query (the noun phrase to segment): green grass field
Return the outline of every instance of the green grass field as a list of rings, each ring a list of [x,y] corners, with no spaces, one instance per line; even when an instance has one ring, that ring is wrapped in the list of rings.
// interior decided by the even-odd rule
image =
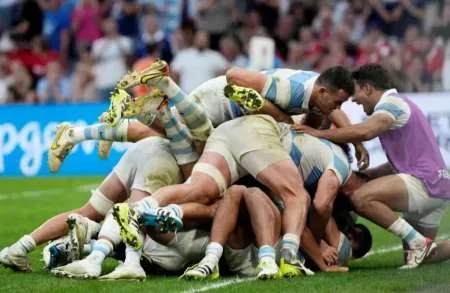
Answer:
[[[374,247],[371,255],[361,260],[352,262],[350,266],[351,273],[337,274],[319,274],[314,277],[275,281],[257,281],[225,278],[215,282],[193,282],[181,281],[172,277],[150,277],[143,283],[121,281],[113,282],[60,279],[48,274],[42,267],[40,260],[40,248],[31,254],[31,258],[33,269],[33,273],[17,273],[0,267],[0,292],[132,292],[140,290],[147,292],[203,292],[208,290],[231,292],[308,292],[365,292],[450,292],[450,262],[434,265],[428,265],[412,271],[400,271],[396,269],[402,263],[402,252],[394,248],[399,245],[399,241],[387,233],[371,225],[374,238]],[[91,176],[90,178],[0,179],[0,248],[12,243],[25,233],[28,233],[48,218],[60,212],[78,207],[90,197],[89,190],[102,180]],[[442,219],[440,235],[447,238],[450,234],[450,212]],[[104,272],[110,272],[114,266],[114,261],[105,263]]]

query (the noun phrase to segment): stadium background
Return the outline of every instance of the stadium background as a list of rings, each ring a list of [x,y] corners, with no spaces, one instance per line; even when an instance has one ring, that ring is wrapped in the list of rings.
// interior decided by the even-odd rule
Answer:
[[[416,94],[422,109],[428,116],[438,137],[446,161],[450,166],[450,103],[445,91],[450,89],[450,1],[424,0],[317,1],[303,0],[1,0],[0,8],[0,105],[0,141],[0,174],[8,176],[25,176],[48,175],[46,151],[57,124],[66,120],[75,123],[93,123],[107,106],[108,93],[121,76],[135,64],[146,62],[155,58],[161,58],[172,64],[172,74],[184,90],[189,91],[202,82],[222,73],[231,65],[263,69],[283,67],[320,71],[330,66],[339,64],[354,68],[369,62],[378,62],[389,68],[399,91]],[[115,142],[110,160],[102,161],[96,155],[95,142],[89,141],[78,146],[62,167],[60,175],[102,175],[110,170],[127,146]],[[250,47],[250,40],[256,37],[272,38],[274,45],[273,55],[261,61],[258,50],[262,46]],[[344,108],[355,122],[365,117],[359,108],[349,103]],[[370,148],[374,152],[372,166],[384,160],[378,145],[370,143]],[[209,44],[202,32],[209,33]]]
[[[82,124],[93,123],[107,106],[106,94],[122,74],[142,59],[159,57],[171,62],[175,58],[194,52],[188,59],[181,59],[178,78],[194,76],[207,80],[232,65],[248,67],[259,60],[249,48],[249,39],[264,35],[275,42],[274,58],[267,68],[285,67],[320,71],[329,66],[340,64],[354,68],[368,62],[379,62],[390,70],[400,91],[414,94],[413,98],[427,116],[436,134],[443,154],[450,168],[450,96],[447,92],[450,88],[450,0],[359,0],[349,1],[293,0],[0,0],[0,248],[5,247],[53,215],[81,206],[90,197],[90,191],[103,179],[99,176],[108,173],[128,145],[115,143],[109,160],[103,161],[98,158],[94,141],[85,142],[78,146],[67,159],[58,175],[49,176],[46,151],[58,123],[65,121]],[[0,268],[0,292],[126,292],[142,290],[153,292],[202,292],[211,290],[233,292],[389,292],[450,292],[447,263],[429,266],[406,272],[397,270],[402,263],[399,241],[388,233],[368,223],[374,237],[373,249],[365,259],[350,262],[350,274],[320,274],[314,278],[263,282],[226,278],[214,283],[183,282],[171,277],[152,276],[145,283],[78,281],[53,278],[40,266],[40,249],[33,252],[30,257],[34,272],[30,274],[21,274]],[[196,31],[207,31],[211,37],[210,48],[217,52],[192,50]],[[379,145],[375,141],[368,144],[373,166],[385,159]],[[348,102],[343,108],[355,122],[365,118],[361,108]],[[439,238],[448,238],[450,234],[450,213],[445,214],[441,223]],[[103,268],[106,274],[116,265],[109,260]],[[187,92],[194,85],[188,82],[182,85]],[[206,68],[214,73],[205,77]],[[102,33],[105,23],[108,35]]]

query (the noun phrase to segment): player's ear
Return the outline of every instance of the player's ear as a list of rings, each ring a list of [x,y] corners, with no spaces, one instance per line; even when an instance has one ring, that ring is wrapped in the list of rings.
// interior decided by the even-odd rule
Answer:
[[[328,89],[326,87],[322,86],[320,86],[318,91],[321,96],[327,93],[328,91]]]
[[[368,96],[370,96],[372,93],[374,89],[373,88],[369,83],[365,83],[363,87],[362,88],[364,93]]]

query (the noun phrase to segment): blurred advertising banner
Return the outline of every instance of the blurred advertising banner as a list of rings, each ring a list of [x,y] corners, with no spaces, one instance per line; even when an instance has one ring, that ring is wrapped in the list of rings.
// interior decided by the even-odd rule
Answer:
[[[21,105],[14,105],[0,106],[0,176],[46,176],[50,175],[47,164],[47,151],[55,132],[57,125],[65,120],[77,125],[84,125],[96,123],[98,116],[107,108],[108,104],[88,104],[72,105],[39,105],[35,106]],[[63,164],[58,175],[104,175],[111,171],[123,152],[128,148],[129,144],[125,143],[114,143],[110,156],[108,160],[101,160],[97,153],[96,141],[85,141],[74,148]],[[448,167],[450,168],[450,93],[422,93],[408,95],[424,112],[431,124],[435,133],[443,155]],[[371,166],[377,166],[387,160],[377,138],[366,143],[371,159]],[[361,107],[351,102],[343,104],[343,109],[354,123],[361,121],[366,117]]]
[[[444,93],[426,93],[406,94],[412,101],[416,103],[426,116],[434,131],[442,154],[448,168],[450,168],[450,92]],[[364,143],[370,154],[370,167],[374,167],[388,161],[384,153],[378,138]],[[361,106],[351,102],[346,102],[342,107],[354,124],[367,118]],[[356,164],[353,165],[354,169],[356,169]],[[403,151],[408,152],[408,150]]]
[[[69,104],[65,105],[12,105],[0,106],[0,176],[46,176],[50,175],[47,164],[47,152],[58,124],[64,121],[68,121],[76,125],[84,125],[96,123],[100,114],[107,108],[108,104]],[[103,175],[109,173],[128,146],[126,143],[114,143],[108,160],[101,160],[97,153],[96,141],[85,141],[74,148],[63,164],[58,175]]]

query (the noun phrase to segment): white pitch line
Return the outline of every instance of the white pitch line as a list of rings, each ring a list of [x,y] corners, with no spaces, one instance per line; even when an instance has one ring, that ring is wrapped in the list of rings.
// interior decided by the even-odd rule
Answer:
[[[221,288],[240,283],[242,283],[256,280],[256,278],[234,278],[236,279],[227,280],[218,282],[197,288],[192,288],[188,290],[182,291],[179,293],[191,293],[204,292],[209,290]]]
[[[243,279],[235,278],[237,279],[227,280],[209,285],[203,286],[198,288],[194,288],[187,290],[179,292],[180,293],[191,293],[204,292],[210,290],[229,286],[240,283],[252,281],[256,280],[256,278],[247,278]],[[373,250],[368,253],[363,259],[369,256],[374,255],[380,255],[385,254],[403,249],[402,245],[396,245],[394,246],[386,247]],[[437,240],[441,240],[450,238],[450,234],[444,234],[437,237]]]
[[[50,189],[43,189],[27,191],[17,192],[13,192],[0,194],[0,201],[5,200],[12,200],[16,199],[27,198],[40,197],[46,195],[50,195],[67,192],[71,188],[54,188]],[[75,191],[79,192],[83,192],[91,190],[91,189],[96,187],[98,185],[92,184],[86,184],[75,187]]]
[[[404,246],[400,245],[396,245],[394,246],[386,247],[373,250],[366,254],[365,258],[369,256],[374,255],[384,254],[396,251],[402,250]],[[441,240],[446,239],[450,237],[450,234],[444,234],[439,236],[438,236],[436,240]]]

